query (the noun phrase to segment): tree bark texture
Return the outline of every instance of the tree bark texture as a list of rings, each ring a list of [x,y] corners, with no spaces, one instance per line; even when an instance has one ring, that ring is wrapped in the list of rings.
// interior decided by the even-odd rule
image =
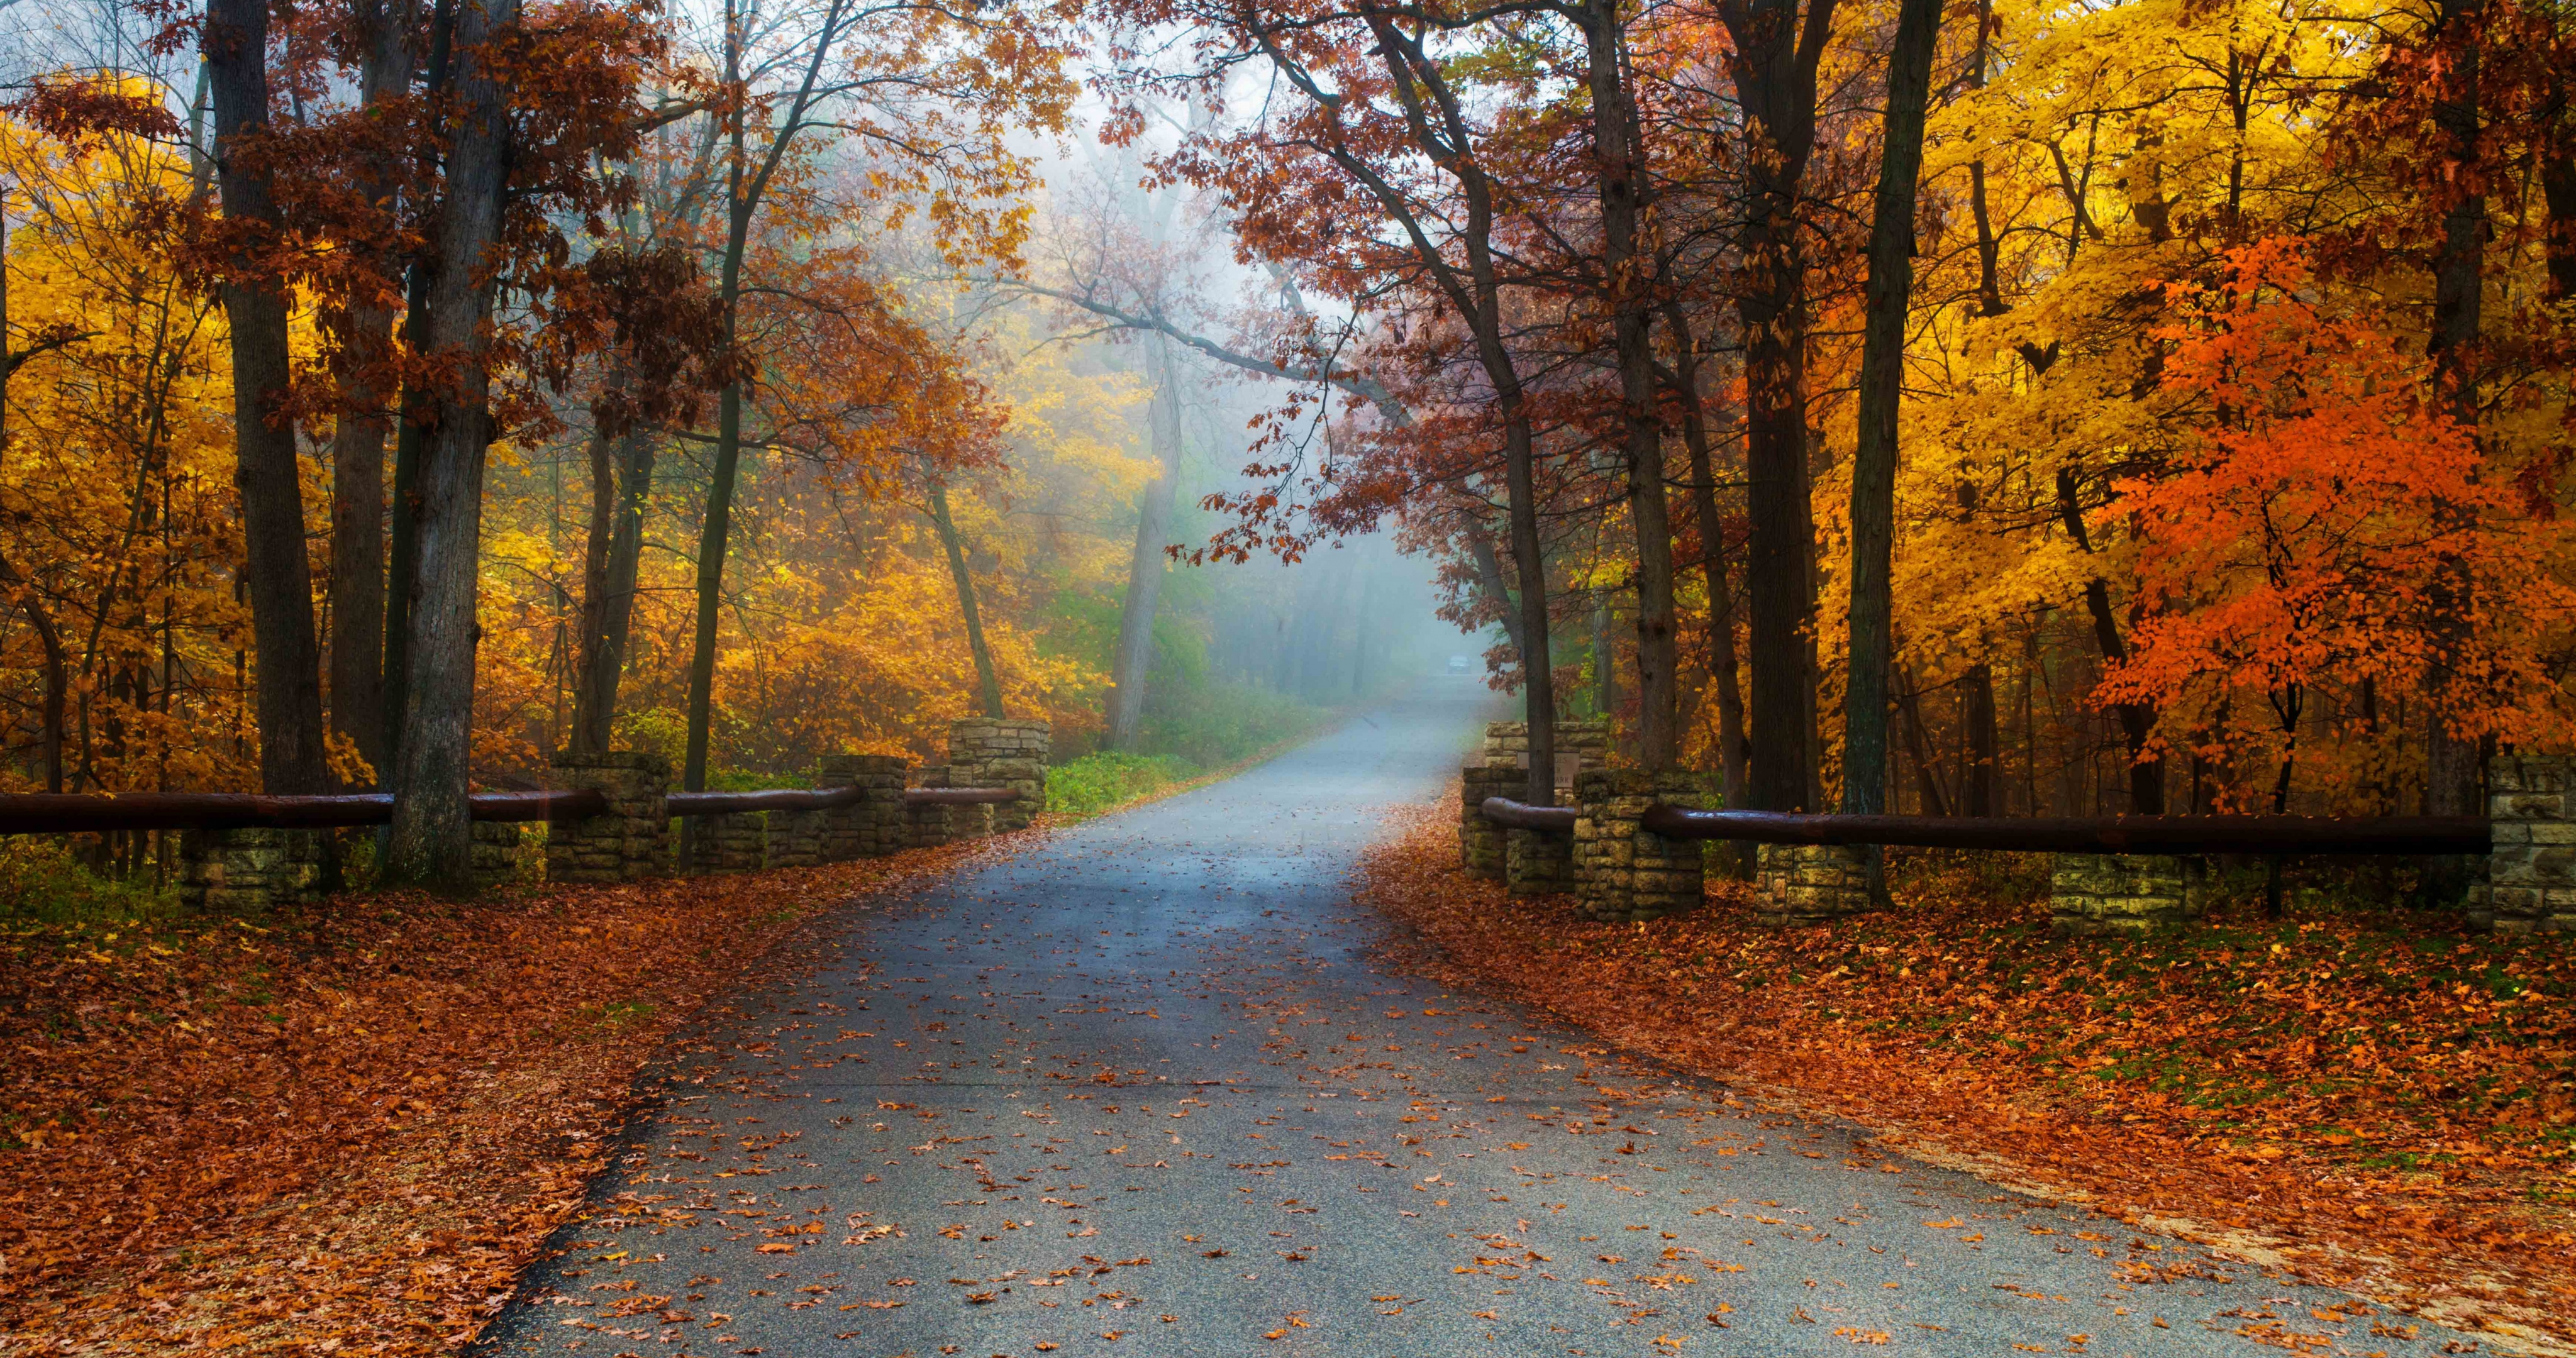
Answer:
[[[594,436],[590,445],[592,484],[591,519],[585,541],[584,585],[578,635],[575,711],[568,743],[577,752],[605,752],[611,745],[639,572],[644,508],[650,496],[655,460],[654,442],[644,430],[636,429],[610,440]]]
[[[268,129],[270,94],[265,60],[269,14],[262,0],[210,0],[203,44],[214,114],[220,199],[226,221],[246,233],[219,290],[227,314],[237,446],[236,480],[243,511],[246,586],[256,649],[255,703],[260,734],[262,786],[271,794],[315,794],[328,790],[320,679],[295,430],[287,411],[291,388],[288,286],[253,252],[273,244],[282,227],[267,175],[251,164]]]
[[[332,494],[329,712],[333,728],[350,740],[382,780],[386,764],[383,678],[385,610],[385,449],[391,425],[383,383],[394,310],[376,297],[353,299],[338,320],[342,382],[340,409],[331,447]],[[413,72],[412,43],[416,4],[357,0],[351,11],[360,47],[360,101],[362,116],[407,93]],[[390,206],[398,188],[398,167],[382,163],[368,165],[361,189],[380,211]],[[376,267],[392,271],[396,261],[378,256]]]
[[[1809,659],[1811,520],[1807,492],[1804,393],[1807,301],[1798,221],[1804,173],[1815,139],[1817,67],[1828,37],[1836,0],[1797,0],[1721,0],[1719,13],[1735,44],[1731,65],[1746,110],[1746,221],[1735,301],[1745,343],[1750,537],[1747,565],[1751,689],[1747,725],[1761,736],[1752,745],[1745,801],[1756,810],[1807,810],[1817,761]]]
[[[2475,353],[2481,329],[2484,240],[2488,224],[2485,194],[2464,192],[2446,213],[2435,265],[2432,334],[2427,345],[2435,367],[2436,399],[2475,438],[2481,417]],[[2426,677],[2428,696],[2423,810],[2428,815],[2460,815],[2478,812],[2482,782],[2476,742],[2460,737],[2449,726],[2452,695],[2448,690],[2470,637],[2475,607],[2466,563],[2448,559],[2437,567],[2432,601],[2435,637]],[[2474,184],[2481,118],[2480,49],[2485,0],[2439,0],[2434,40],[2449,49],[2443,71],[2447,84],[2434,103],[2433,118],[2452,154],[2463,162],[2466,182]],[[2450,904],[2465,895],[2473,873],[2465,859],[2438,859],[2423,864],[2421,892],[2429,903]],[[2468,510],[2445,506],[2441,512],[2456,523]]]
[[[1903,0],[1889,57],[1881,166],[1867,257],[1863,352],[1857,395],[1857,439],[1852,470],[1849,638],[1841,799],[1844,814],[1876,814],[1884,811],[1888,783],[1890,672],[1893,657],[1892,578],[1895,486],[1899,454],[1899,422],[1919,180],[1931,64],[1939,29],[1940,0]]]
[[[1664,423],[1660,411],[1651,336],[1654,301],[1650,242],[1642,240],[1642,219],[1652,202],[1636,109],[1626,77],[1625,24],[1616,0],[1589,0],[1581,11],[1586,38],[1599,209],[1603,228],[1603,271],[1621,386],[1626,485],[1637,551],[1636,614],[1639,709],[1636,756],[1645,770],[1666,771],[1678,764],[1680,732],[1677,624],[1670,519],[1664,472]]]
[[[482,483],[491,425],[484,325],[491,313],[494,288],[482,269],[499,236],[509,148],[507,93],[481,57],[486,45],[518,21],[518,0],[490,0],[465,7],[456,19],[453,89],[456,111],[438,226],[439,259],[427,294],[427,351],[456,357],[454,381],[435,394],[434,421],[422,440],[417,503],[418,563],[410,611],[402,730],[393,764],[393,810],[384,872],[391,881],[462,893],[473,890],[469,813]]]

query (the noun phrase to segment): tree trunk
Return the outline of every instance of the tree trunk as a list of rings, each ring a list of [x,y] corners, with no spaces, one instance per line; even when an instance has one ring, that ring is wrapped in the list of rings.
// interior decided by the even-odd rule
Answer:
[[[1749,759],[1743,698],[1739,680],[1732,592],[1726,568],[1724,533],[1716,502],[1716,486],[1703,409],[1697,387],[1697,367],[1688,336],[1677,319],[1670,320],[1677,340],[1676,387],[1682,411],[1684,444],[1692,479],[1692,498],[1701,546],[1701,562],[1710,599],[1710,664],[1716,684],[1719,714],[1719,750],[1724,803],[1730,809],[1746,807],[1746,767]]]
[[[1835,0],[1808,0],[1802,17],[1796,0],[1722,0],[1718,11],[1734,42],[1731,64],[1746,110],[1746,212],[1734,298],[1745,343],[1750,538],[1747,561],[1751,684],[1749,726],[1765,733],[1752,747],[1746,800],[1751,809],[1806,811],[1817,767],[1809,658],[1811,515],[1807,501],[1804,369],[1807,319],[1799,217],[1803,176],[1814,142],[1817,65],[1829,34]]]
[[[595,436],[590,445],[592,484],[591,520],[585,542],[584,585],[577,642],[575,710],[568,743],[575,751],[600,752],[610,749],[640,567],[642,511],[650,497],[655,460],[654,444],[644,429],[629,429],[612,442]],[[623,371],[611,370],[609,382],[625,381]]]
[[[1639,677],[1638,759],[1646,770],[1671,770],[1679,759],[1677,620],[1661,418],[1651,341],[1652,315],[1651,242],[1641,241],[1641,218],[1652,204],[1637,113],[1627,85],[1623,20],[1616,0],[1588,0],[1581,12],[1586,39],[1605,283],[1621,387],[1626,481],[1637,552],[1637,662]]]
[[[257,657],[255,692],[263,788],[271,794],[313,794],[328,791],[319,670],[295,430],[289,411],[291,384],[288,287],[245,251],[234,254],[219,291],[227,315],[237,444],[235,479],[242,503],[246,577]],[[215,122],[220,200],[228,221],[259,224],[257,242],[268,244],[283,229],[266,172],[242,162],[264,153],[258,144],[268,132],[267,7],[256,0],[209,0],[204,45]]]
[[[1963,719],[1967,749],[1962,781],[1962,814],[1975,818],[1997,815],[1996,783],[1999,735],[1991,666],[1982,661],[1971,667],[1962,682],[1964,686]]]
[[[473,890],[468,804],[476,649],[480,634],[476,614],[483,471],[492,432],[484,328],[492,309],[493,285],[483,274],[486,254],[498,241],[509,147],[506,93],[482,57],[484,47],[517,22],[519,0],[489,0],[458,15],[453,91],[457,107],[438,226],[439,256],[426,306],[428,353],[455,359],[455,381],[436,396],[433,425],[422,442],[417,505],[418,563],[410,612],[402,730],[393,764],[393,806],[385,866],[387,880],[460,893]]]
[[[373,299],[360,298],[339,317],[341,404],[331,450],[332,490],[330,680],[330,715],[333,727],[353,743],[382,781],[385,769],[383,656],[385,617],[385,449],[389,428],[383,384],[394,312]],[[353,28],[361,46],[360,99],[362,114],[407,93],[413,69],[411,32],[418,10],[409,0],[389,7],[378,0],[358,0],[352,7]],[[380,210],[389,206],[397,190],[397,167],[389,162],[370,162],[360,189]],[[395,261],[377,255],[375,266],[390,269]]]
[[[929,506],[949,563],[979,684],[983,715],[994,718],[1005,716],[993,660],[985,637],[961,536],[954,524],[944,483],[932,480],[929,490]]]
[[[2435,370],[2436,400],[2475,438],[2481,416],[2475,352],[2480,334],[2487,204],[2483,193],[2468,192],[2447,211],[2435,266],[2432,330],[2428,345]],[[2475,606],[2466,563],[2448,558],[2438,565],[2431,600],[2435,634],[2426,676],[2427,704],[2425,815],[2477,814],[2482,782],[2477,743],[2450,729],[2451,685],[2471,636]],[[2465,171],[2460,182],[2476,183],[2481,104],[2478,24],[2485,0],[2439,0],[2435,37],[2451,50],[2442,68],[2448,86],[2434,104],[2433,119]],[[2446,856],[2424,862],[2420,892],[2427,904],[2451,905],[2465,896],[2474,871],[2467,858]],[[2455,526],[2469,511],[2446,504],[2436,511]]]
[[[1178,398],[1169,348],[1160,338],[1152,342],[1156,389],[1149,411],[1149,435],[1155,451],[1157,473],[1138,498],[1138,522],[1113,665],[1113,684],[1108,703],[1106,748],[1131,751],[1140,737],[1144,707],[1153,656],[1153,628],[1162,580],[1167,564],[1165,551],[1177,490],[1180,460]],[[1298,687],[1305,692],[1307,656],[1298,656]]]
[[[1857,400],[1857,438],[1852,471],[1849,636],[1841,808],[1846,815],[1883,813],[1888,777],[1888,716],[1892,657],[1892,556],[1900,410],[1917,198],[1931,63],[1939,29],[1940,0],[1903,0],[1889,58],[1882,160],[1868,255],[1863,351]]]
[[[1521,630],[1522,621],[1504,575],[1492,540],[1481,525],[1471,525],[1467,534],[1470,557],[1480,591],[1495,600],[1501,608],[1501,622],[1517,662],[1525,653]]]
[[[419,554],[419,466],[429,421],[435,418],[434,394],[408,376],[399,400],[392,496],[389,505],[387,590],[384,625],[382,737],[388,766],[398,760],[407,718],[412,629],[411,616],[417,585]],[[406,281],[404,345],[414,356],[428,351],[431,322],[429,312],[431,282],[440,264],[435,222],[425,226],[430,238],[413,260]],[[454,29],[454,0],[436,0],[432,13],[429,55],[423,94],[433,105],[446,91]]]

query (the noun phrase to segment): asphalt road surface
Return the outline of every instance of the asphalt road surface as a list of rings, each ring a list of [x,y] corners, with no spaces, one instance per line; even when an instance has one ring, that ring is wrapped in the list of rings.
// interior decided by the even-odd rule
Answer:
[[[1395,804],[1435,796],[1490,708],[1479,683],[1445,680],[1233,780],[1063,832],[892,910],[866,904],[828,918],[805,962],[734,998],[655,1069],[658,1108],[485,1341],[499,1354],[1143,1358],[1147,1355],[1757,1355],[1851,1353],[1855,1344],[1910,1354],[2422,1354],[2476,1342],[2163,1239],[1880,1152],[1859,1128],[1764,1115],[1714,1084],[1622,1058],[1575,1031],[1373,966],[1387,926],[1352,906],[1345,876]]]

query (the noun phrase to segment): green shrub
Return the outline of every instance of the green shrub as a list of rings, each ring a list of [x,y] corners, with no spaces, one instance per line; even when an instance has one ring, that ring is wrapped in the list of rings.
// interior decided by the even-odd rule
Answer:
[[[49,836],[16,835],[0,837],[0,917],[29,922],[62,923],[96,920],[127,920],[170,913],[175,905],[175,892],[153,890],[148,873],[132,882],[100,875],[82,863],[65,841]]]
[[[1076,819],[1094,817],[1194,776],[1200,771],[1187,761],[1168,755],[1139,755],[1115,752],[1097,752],[1054,766],[1047,773],[1047,812]]]

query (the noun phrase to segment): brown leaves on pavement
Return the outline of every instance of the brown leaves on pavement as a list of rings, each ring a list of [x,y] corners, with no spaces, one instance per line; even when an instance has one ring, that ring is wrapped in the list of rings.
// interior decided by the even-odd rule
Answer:
[[[123,1352],[439,1352],[455,1348],[490,1318],[542,1241],[577,1208],[630,1103],[634,1073],[665,1036],[811,915],[855,896],[910,886],[978,848],[968,844],[899,858],[743,876],[525,890],[463,904],[412,894],[348,897],[256,924],[221,919],[31,928],[0,936],[0,1333],[38,1345]]]
[[[1592,923],[1565,898],[1519,900],[1458,870],[1452,804],[1400,811],[1395,835],[1365,860],[1359,895],[1439,947],[1429,967],[1553,1011],[1637,1052],[1887,1130],[1887,1143],[1982,1160],[1981,1173],[2032,1182],[2135,1222],[2282,1256],[2305,1277],[2382,1293],[2456,1325],[2502,1324],[2576,1333],[2576,940],[2441,937],[2426,918],[2347,913],[2270,925],[2257,918],[2219,918],[2188,932],[2139,941],[2053,939],[2043,901],[1983,884],[1995,862],[1922,860],[1897,876],[1897,908],[1828,929],[1763,929],[1742,887],[1713,880],[1706,909],[1647,925]]]

